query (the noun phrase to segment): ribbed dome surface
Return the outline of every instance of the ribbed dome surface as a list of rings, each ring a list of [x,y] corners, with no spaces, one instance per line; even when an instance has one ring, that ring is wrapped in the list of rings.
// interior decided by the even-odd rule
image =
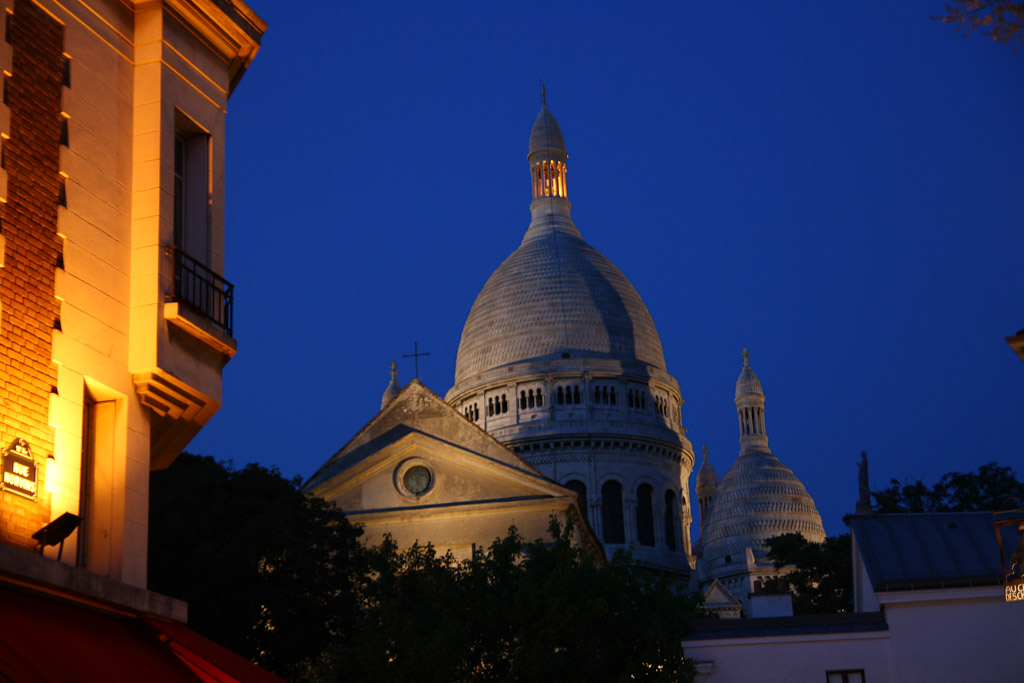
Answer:
[[[756,375],[749,365],[745,364],[737,381],[735,392],[735,398],[737,399],[747,395],[764,395],[761,383]]]
[[[563,357],[566,353],[572,358],[609,358],[641,361],[664,371],[665,365],[661,343],[650,315],[639,295],[622,273],[605,257],[579,237],[566,232],[550,231],[527,239],[493,273],[476,299],[464,327],[457,358],[455,381],[457,387],[478,373],[515,362]]]
[[[555,151],[564,161],[565,155],[565,142],[559,126],[557,122],[546,105],[540,111],[531,131],[529,149],[530,159],[537,152],[546,151]]]
[[[709,489],[714,490],[720,481],[717,474],[710,462],[705,456],[696,478],[696,488],[698,492]]]
[[[765,553],[764,541],[778,535],[794,532],[800,533],[810,541],[821,542],[825,536],[820,516],[812,499],[804,486],[791,470],[770,453],[754,452],[739,456],[722,479],[712,500],[705,532],[704,559],[711,560],[752,547],[756,555]]]

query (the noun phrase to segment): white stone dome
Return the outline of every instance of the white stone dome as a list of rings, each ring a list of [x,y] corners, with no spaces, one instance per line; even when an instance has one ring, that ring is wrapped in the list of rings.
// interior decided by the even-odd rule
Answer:
[[[390,370],[390,381],[382,396],[381,403],[381,411],[401,392],[402,388],[397,379],[397,364],[392,360]]]
[[[746,349],[744,349],[744,366],[737,380],[735,391],[735,399],[739,399],[745,396],[764,396],[763,388],[759,379],[749,365]]]
[[[706,449],[705,448],[704,458],[696,478],[696,490],[699,496],[703,491],[709,491],[714,492],[718,487],[719,479],[717,474],[707,457]]]
[[[652,319],[640,296],[622,273],[606,258],[577,235],[552,230],[526,239],[491,275],[473,305],[464,327],[456,361],[455,385],[459,386],[474,376],[487,370],[518,362],[563,358],[604,358],[630,361],[635,359],[664,371],[665,363],[661,342]]]
[[[767,555],[765,541],[775,536],[793,532],[802,534],[808,541],[821,542],[825,537],[825,532],[814,502],[802,483],[790,469],[771,453],[756,451],[739,456],[722,478],[713,497],[703,538],[704,560],[712,564],[728,555],[735,555],[750,546],[759,560]]]

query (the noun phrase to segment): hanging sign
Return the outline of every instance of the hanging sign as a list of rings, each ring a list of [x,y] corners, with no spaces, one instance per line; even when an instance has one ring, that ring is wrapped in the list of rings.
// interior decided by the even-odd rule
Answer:
[[[31,453],[28,443],[23,439],[18,438],[5,450],[2,459],[2,486],[3,490],[35,500],[37,495],[37,467]]]

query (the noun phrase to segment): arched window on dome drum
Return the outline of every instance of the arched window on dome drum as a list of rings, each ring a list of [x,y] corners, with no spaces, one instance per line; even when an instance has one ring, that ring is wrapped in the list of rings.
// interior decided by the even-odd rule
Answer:
[[[654,546],[654,526],[652,496],[652,487],[648,484],[641,484],[637,490],[637,536],[640,544],[644,546]]]
[[[676,496],[673,490],[668,490],[665,494],[664,532],[667,545],[670,551],[675,551],[676,547],[677,509]]]
[[[573,386],[573,404],[579,404],[582,402],[580,393],[579,386]]]
[[[581,481],[577,480],[573,480],[566,483],[565,487],[571,490],[577,494],[579,503],[584,516],[588,515],[587,496],[586,485]]]
[[[610,388],[610,401],[611,405],[615,405],[617,404],[616,393],[615,387],[614,386]]]
[[[537,407],[543,407],[543,395],[541,389],[536,389],[536,403]]]
[[[489,416],[493,416],[494,414],[494,409],[493,398],[488,398],[488,402],[487,415]]]
[[[604,533],[604,541],[608,543],[625,543],[622,502],[622,487],[617,481],[608,481],[601,488],[602,521]]]
[[[508,410],[508,404],[507,400],[506,395],[503,394],[501,397],[501,412],[505,414]]]
[[[527,402],[528,407],[531,408],[535,407],[535,403],[534,390],[530,389],[528,393]]]
[[[526,392],[521,390],[520,399],[520,410],[525,410],[527,406]]]

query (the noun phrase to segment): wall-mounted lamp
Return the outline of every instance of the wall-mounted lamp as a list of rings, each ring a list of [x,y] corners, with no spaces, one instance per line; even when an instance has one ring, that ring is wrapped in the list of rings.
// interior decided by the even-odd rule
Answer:
[[[81,521],[81,516],[66,512],[36,532],[31,537],[37,541],[35,551],[42,555],[44,546],[59,544],[57,560],[61,559],[64,541],[69,535],[77,529]]]

